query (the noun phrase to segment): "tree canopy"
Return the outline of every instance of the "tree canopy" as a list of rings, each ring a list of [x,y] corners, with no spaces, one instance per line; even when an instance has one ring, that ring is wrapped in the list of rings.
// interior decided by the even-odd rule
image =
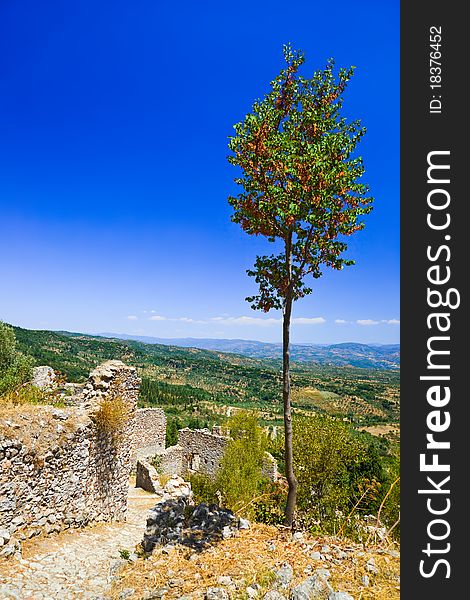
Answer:
[[[358,119],[349,123],[341,113],[344,92],[355,68],[341,68],[335,77],[334,60],[330,59],[324,69],[317,71],[309,79],[299,75],[299,68],[304,62],[303,54],[285,45],[283,54],[287,65],[271,83],[271,90],[263,99],[255,102],[252,110],[243,121],[234,126],[236,134],[230,140],[229,147],[232,152],[228,162],[241,168],[241,176],[234,180],[244,189],[235,197],[230,197],[229,202],[234,209],[233,219],[249,234],[263,235],[270,241],[281,240],[288,245],[291,257],[290,272],[284,249],[278,254],[258,256],[253,270],[247,272],[256,279],[260,294],[247,299],[256,310],[281,309],[289,293],[294,301],[313,291],[303,281],[308,274],[318,279],[322,274],[322,265],[338,269],[355,262],[342,256],[347,247],[343,238],[365,227],[359,218],[371,210],[372,199],[368,194],[368,186],[360,181],[364,171],[362,158],[354,155],[354,149],[366,131]]]

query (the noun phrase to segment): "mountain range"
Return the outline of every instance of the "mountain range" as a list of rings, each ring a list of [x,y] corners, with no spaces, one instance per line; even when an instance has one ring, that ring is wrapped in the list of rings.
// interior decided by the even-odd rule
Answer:
[[[372,345],[350,342],[343,343],[326,345],[322,344],[292,344],[290,350],[291,359],[296,362],[367,368],[390,369],[399,369],[400,363],[400,344],[381,345],[377,344]],[[186,338],[162,338],[114,333],[101,333],[97,336],[113,339],[132,340],[148,344],[155,344],[188,348],[195,348],[220,352],[238,354],[252,358],[265,359],[282,359],[282,344],[240,339]]]

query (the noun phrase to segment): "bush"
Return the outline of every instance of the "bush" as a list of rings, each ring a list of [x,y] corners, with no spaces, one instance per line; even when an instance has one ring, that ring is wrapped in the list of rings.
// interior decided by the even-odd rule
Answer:
[[[262,474],[262,467],[264,454],[267,444],[267,438],[258,423],[258,419],[256,414],[241,411],[228,420],[226,424],[232,439],[229,441],[216,476],[212,479],[207,476],[198,474],[190,477],[194,495],[197,502],[215,502],[240,514],[250,517],[254,514],[256,498],[263,494],[263,488],[266,482]]]
[[[129,418],[129,411],[127,405],[120,395],[104,399],[101,404],[97,412],[93,415],[93,419],[99,431],[104,434],[110,437],[114,443],[119,442],[124,434]]]
[[[223,505],[231,509],[242,513],[247,516],[251,516],[253,512],[253,501],[261,494],[265,480],[262,474],[263,460],[267,445],[267,439],[263,429],[259,426],[257,414],[250,412],[240,411],[228,420],[226,424],[232,438],[227,447],[221,462],[221,465],[216,477],[216,485],[221,494]]]
[[[34,361],[31,357],[26,356],[17,349],[17,344],[13,328],[0,321],[0,396],[17,389],[26,382],[31,380]]]
[[[29,384],[23,384],[23,385],[15,389],[5,392],[0,399],[0,404],[5,405],[16,406],[28,404],[33,405],[53,405],[57,407],[63,407],[64,404],[61,398],[53,391],[41,389]]]
[[[299,484],[298,495],[298,507],[300,520],[309,528],[334,533],[344,527],[348,516],[364,514],[377,508],[382,485],[387,478],[380,456],[373,446],[366,443],[349,425],[326,416],[317,415],[313,418],[297,417],[294,421],[294,456],[295,470]]]
[[[285,520],[284,508],[287,500],[287,487],[280,483],[271,483],[265,485],[262,496],[254,502],[254,519],[258,522],[270,525],[283,525]]]
[[[219,497],[217,493],[218,489],[215,480],[207,475],[195,473],[188,476],[189,481],[190,481],[195,503],[198,504],[203,502],[210,503],[219,503]]]

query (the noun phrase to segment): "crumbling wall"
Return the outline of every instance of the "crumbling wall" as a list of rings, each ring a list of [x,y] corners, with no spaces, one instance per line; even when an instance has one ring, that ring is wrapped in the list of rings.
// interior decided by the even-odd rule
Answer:
[[[192,430],[188,428],[184,428],[179,431],[178,440],[178,445],[183,448],[183,468],[188,471],[197,472],[211,476],[215,476],[220,466],[220,462],[224,454],[229,438],[225,436],[212,433],[207,429]]]
[[[136,412],[134,420],[133,447],[133,456],[146,456],[155,455],[165,448],[166,434],[166,417],[164,411],[160,408],[139,408]]]
[[[173,475],[183,475],[187,469],[186,464],[184,447],[177,445],[168,448],[159,456],[160,462],[160,469],[161,473],[172,476]]]
[[[84,387],[79,405],[60,409],[49,406],[28,406],[19,408],[2,421],[0,427],[0,528],[7,528],[11,535],[21,540],[44,531],[48,533],[93,522],[124,519],[127,508],[128,482],[131,465],[130,456],[133,420],[140,382],[135,369],[117,361],[109,361],[94,369]],[[114,428],[112,418],[108,424],[103,416],[105,407],[118,401],[122,409],[121,419]]]

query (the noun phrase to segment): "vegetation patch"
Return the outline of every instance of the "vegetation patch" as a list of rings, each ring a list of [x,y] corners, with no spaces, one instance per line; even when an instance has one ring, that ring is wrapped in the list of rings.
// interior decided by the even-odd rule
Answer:
[[[101,403],[99,408],[92,417],[97,427],[98,431],[109,437],[117,444],[125,433],[126,427],[129,420],[129,409],[125,401],[120,395],[109,398],[105,398]]]

